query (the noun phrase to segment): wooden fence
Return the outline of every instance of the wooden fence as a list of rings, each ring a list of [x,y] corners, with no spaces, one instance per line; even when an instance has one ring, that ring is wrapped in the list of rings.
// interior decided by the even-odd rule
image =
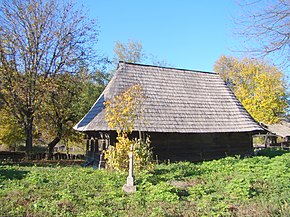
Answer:
[[[283,142],[271,144],[255,145],[254,148],[257,149],[273,148],[277,148],[285,150],[290,150],[290,141],[286,141],[288,142]]]
[[[25,152],[14,152],[4,151],[0,151],[0,162],[19,162],[27,159]],[[51,160],[83,160],[85,159],[85,155],[83,154],[72,154],[58,153],[54,153],[53,155],[53,159]],[[30,155],[29,160],[42,160],[47,159],[47,153],[37,153]]]
[[[13,152],[5,151],[1,151],[0,154],[0,162],[7,161],[18,162],[24,159],[26,155],[25,152]]]

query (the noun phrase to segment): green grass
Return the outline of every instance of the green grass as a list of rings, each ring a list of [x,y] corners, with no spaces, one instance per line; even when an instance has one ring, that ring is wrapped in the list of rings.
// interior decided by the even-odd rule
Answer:
[[[122,191],[122,187],[126,180],[126,174],[101,170],[95,170],[78,166],[44,165],[40,166],[22,165],[0,165],[0,216],[139,216],[289,216],[290,210],[290,170],[290,153],[283,153],[282,155],[274,157],[259,156],[242,159],[232,157],[200,163],[181,162],[167,165],[163,164],[159,165],[152,171],[143,171],[136,174],[137,193],[129,195]]]

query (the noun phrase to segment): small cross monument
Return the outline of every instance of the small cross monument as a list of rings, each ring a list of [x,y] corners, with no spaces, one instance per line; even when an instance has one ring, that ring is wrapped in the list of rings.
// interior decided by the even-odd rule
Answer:
[[[132,193],[136,192],[136,186],[134,185],[134,181],[135,179],[133,173],[133,143],[130,147],[129,160],[129,174],[127,178],[127,182],[123,187],[122,189],[126,192],[128,193]]]

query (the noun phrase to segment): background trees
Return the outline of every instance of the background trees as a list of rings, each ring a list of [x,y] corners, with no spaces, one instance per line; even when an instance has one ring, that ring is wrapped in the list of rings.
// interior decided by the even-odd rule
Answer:
[[[274,54],[276,58],[280,59],[281,63],[284,67],[289,67],[290,57],[290,0],[277,0],[273,1],[265,0],[249,0],[247,1],[243,1],[242,6],[243,12],[243,16],[239,17],[238,24],[238,34],[244,37],[250,41],[247,45],[248,50],[263,57],[272,54]]]
[[[55,0],[2,0],[0,8],[0,80],[0,97],[18,123],[23,126],[26,138],[26,146],[28,154],[32,148],[34,120],[40,110],[44,95],[49,87],[54,81],[54,77],[58,74],[75,72],[79,64],[88,61],[92,57],[91,53],[92,43],[96,42],[97,32],[93,21],[87,19],[82,11],[77,11],[72,3],[67,1],[62,2]]]
[[[119,61],[124,61],[134,63],[139,63],[143,61],[146,57],[146,56],[143,50],[143,46],[141,42],[136,41],[132,40],[128,40],[128,42],[126,43],[119,42],[119,41],[115,43],[114,52],[115,53],[115,57],[113,58],[113,62],[117,64],[118,64]]]
[[[242,11],[242,16],[236,16],[237,26],[235,33],[244,39],[245,55],[253,54],[256,59],[227,57],[223,56],[217,61],[214,67],[215,71],[221,74],[223,78],[234,92],[245,107],[256,120],[267,123],[277,122],[281,116],[283,116],[289,108],[289,99],[287,104],[287,97],[289,98],[289,81],[284,80],[283,72],[267,63],[262,60],[266,58],[281,69],[286,70],[286,79],[287,77],[287,69],[289,69],[290,57],[290,2],[287,0],[276,0],[272,1],[266,0],[248,0],[240,3]]]
[[[215,63],[214,70],[218,72],[232,90],[243,105],[257,122],[272,123],[278,122],[280,117],[286,113],[287,106],[286,95],[286,90],[285,83],[283,79],[283,73],[273,66],[267,64],[261,60],[245,58],[241,59],[235,58],[233,57],[221,56],[219,60]]]
[[[21,127],[15,118],[8,112],[4,109],[0,109],[0,144],[4,144],[8,149],[14,149],[16,148],[16,144],[23,143],[24,143],[25,139],[25,136],[23,131]]]
[[[52,158],[53,150],[55,146],[62,139],[67,140],[75,134],[72,128],[73,123],[77,122],[80,117],[77,114],[78,107],[76,108],[77,104],[80,99],[80,93],[82,90],[81,80],[76,76],[69,73],[64,73],[54,76],[53,87],[52,87],[46,91],[43,102],[41,106],[40,121],[39,126],[43,136],[47,137],[48,141],[50,139],[48,143],[49,154],[49,158]]]
[[[51,84],[49,89],[47,89],[41,108],[41,113],[39,119],[38,125],[42,135],[48,142],[49,158],[52,158],[53,150],[54,148],[61,140],[66,143],[69,142],[75,143],[73,142],[81,143],[82,139],[82,135],[74,130],[72,128],[74,124],[78,122],[89,109],[102,92],[107,82],[107,77],[108,75],[98,70],[91,74],[86,67],[81,69],[74,74],[68,73],[59,74],[54,77],[53,86]]]
[[[128,40],[128,42],[121,42],[119,41],[115,43],[114,52],[114,56],[112,61],[116,67],[119,61],[124,61],[132,63],[145,63],[152,64],[157,66],[161,66],[165,67],[169,65],[166,60],[163,60],[154,55],[149,53],[149,54],[144,51],[143,45],[141,42],[133,40]]]

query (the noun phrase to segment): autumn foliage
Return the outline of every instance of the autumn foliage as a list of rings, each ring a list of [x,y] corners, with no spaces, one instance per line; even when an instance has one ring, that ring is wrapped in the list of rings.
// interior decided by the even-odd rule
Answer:
[[[283,116],[286,112],[287,105],[286,100],[286,90],[283,78],[283,73],[273,66],[271,66],[260,60],[247,58],[241,59],[231,57],[221,56],[219,60],[215,63],[214,70],[219,73],[226,83],[230,87],[246,109],[256,121],[270,124],[279,122],[281,116]]]
[[[110,128],[116,130],[119,135],[131,133],[133,131],[134,127],[135,120],[141,117],[141,110],[142,104],[144,97],[142,93],[141,85],[133,85],[122,93],[116,96],[111,100],[105,101],[106,111],[106,120]]]
[[[150,146],[150,138],[129,138],[129,136],[133,131],[136,120],[141,120],[143,111],[142,110],[142,104],[145,98],[142,92],[142,89],[140,85],[133,85],[126,90],[122,93],[116,96],[112,99],[105,102],[106,110],[106,120],[111,130],[116,130],[117,134],[117,141],[115,146],[110,146],[108,150],[105,153],[105,157],[108,167],[115,170],[123,170],[128,168],[128,157],[130,149],[131,144],[135,145],[134,146],[134,159],[135,157],[134,165],[136,169],[141,168],[147,168],[151,166],[152,158],[152,154]]]

